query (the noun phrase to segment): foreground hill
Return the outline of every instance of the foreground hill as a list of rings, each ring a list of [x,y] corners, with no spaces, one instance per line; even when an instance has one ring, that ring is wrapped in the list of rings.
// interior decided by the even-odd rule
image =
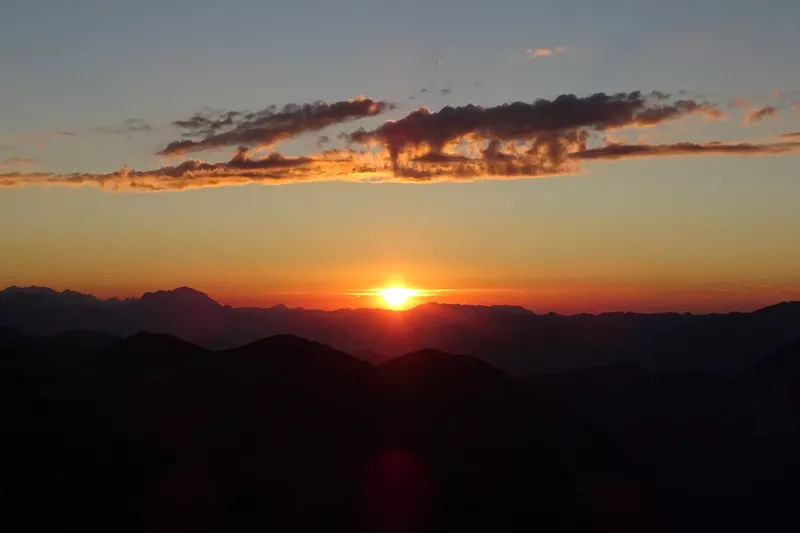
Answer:
[[[650,373],[631,362],[517,381],[481,359],[429,349],[410,352],[375,367],[323,344],[288,335],[273,336],[233,349],[214,352],[164,333],[140,333],[123,339],[83,331],[39,338],[7,328],[0,330],[0,403],[2,455],[1,512],[23,531],[234,531],[265,530],[422,531],[530,531],[612,531],[794,530],[794,483],[800,475],[800,338],[775,350],[748,369],[735,374]]]
[[[287,334],[314,340],[361,357],[375,364],[399,355],[428,348],[476,356],[517,377],[569,371],[633,361],[652,371],[698,371],[726,373],[738,372],[756,363],[770,352],[793,339],[800,328],[800,303],[788,302],[753,312],[716,315],[611,313],[567,316],[535,313],[518,307],[426,304],[404,311],[373,309],[345,309],[334,311],[291,309],[281,306],[269,308],[236,308],[220,305],[203,293],[187,288],[148,293],[137,299],[103,300],[71,291],[58,292],[44,288],[10,288],[0,291],[0,327],[9,327],[37,335],[50,335],[81,328],[125,337],[140,331],[166,332],[208,349],[231,349],[272,335]]]
[[[651,374],[632,364],[616,365],[560,375],[534,377],[530,385],[543,395],[557,399],[622,446],[654,483],[661,500],[673,502],[672,511],[679,521],[700,530],[738,530],[793,531],[799,524],[794,510],[795,486],[800,472],[800,343],[799,337],[768,354],[758,364],[733,375],[682,372]]]
[[[78,363],[42,378],[27,356],[4,358],[3,376],[13,372],[23,385],[2,391],[3,445],[2,512],[22,531],[261,531],[265,530],[418,531],[462,531],[469,527],[497,531],[529,531],[532,525],[547,531],[634,531],[656,512],[641,501],[615,507],[601,503],[609,487],[622,487],[641,495],[647,493],[634,469],[604,437],[481,360],[429,350],[408,354],[376,368],[325,345],[290,336],[271,337],[233,350],[212,352],[164,334],[139,334],[85,355]]]

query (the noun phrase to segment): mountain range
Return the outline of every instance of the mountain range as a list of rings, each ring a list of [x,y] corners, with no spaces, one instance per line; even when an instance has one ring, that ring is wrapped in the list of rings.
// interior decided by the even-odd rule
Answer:
[[[211,351],[164,333],[138,333],[124,339],[85,331],[40,338],[6,328],[0,332],[0,390],[2,491],[0,510],[14,531],[316,531],[461,531],[470,527],[482,530],[527,531],[531,523],[567,531],[590,531],[638,520],[619,510],[593,512],[603,486],[616,480],[638,488],[637,473],[598,431],[557,408],[553,403],[479,359],[429,350],[405,354],[377,367],[322,344],[287,335],[272,336],[231,350]]]
[[[127,337],[140,331],[168,333],[208,349],[219,350],[241,346],[272,335],[285,334],[295,335],[329,345],[372,363],[379,363],[406,353],[429,348],[476,356],[517,377],[565,372],[626,362],[635,363],[648,371],[699,371],[728,374],[741,371],[758,363],[768,353],[795,339],[800,331],[800,302],[786,302],[748,313],[698,315],[674,313],[648,314],[624,313],[582,314],[578,315],[538,314],[517,306],[475,306],[429,303],[403,311],[364,308],[327,311],[277,306],[266,308],[237,308],[221,305],[201,292],[186,287],[143,294],[141,298],[102,300],[88,294],[37,287],[10,287],[0,292],[0,325],[39,335],[51,335],[79,329]]]
[[[794,485],[800,473],[800,336],[736,374],[676,372],[650,373],[631,361],[517,380],[479,358],[427,349],[406,353],[375,366],[324,344],[289,335],[276,335],[231,349],[210,350],[166,333],[140,332],[127,337],[88,331],[71,331],[41,337],[10,328],[0,328],[0,511],[10,531],[144,531],[199,532],[269,530],[399,532],[426,531],[620,531],[795,530]]]

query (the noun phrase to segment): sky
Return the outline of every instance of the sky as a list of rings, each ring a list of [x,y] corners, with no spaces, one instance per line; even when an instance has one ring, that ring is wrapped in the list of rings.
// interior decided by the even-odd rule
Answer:
[[[74,1],[8,0],[0,26],[0,285],[41,285],[113,297],[189,285],[228,305],[285,305],[324,308],[380,305],[370,289],[399,284],[423,290],[413,301],[522,305],[538,312],[665,311],[708,312],[751,309],[800,296],[800,181],[797,168],[800,143],[800,4],[792,0],[658,1],[632,0],[541,2],[529,1],[308,1],[279,5],[254,1]]]

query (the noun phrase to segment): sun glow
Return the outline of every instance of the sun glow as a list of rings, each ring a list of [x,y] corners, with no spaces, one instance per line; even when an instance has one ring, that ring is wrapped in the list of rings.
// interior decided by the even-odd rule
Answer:
[[[407,303],[410,298],[416,295],[418,291],[401,287],[390,287],[388,288],[380,289],[379,294],[390,307],[400,307]]]

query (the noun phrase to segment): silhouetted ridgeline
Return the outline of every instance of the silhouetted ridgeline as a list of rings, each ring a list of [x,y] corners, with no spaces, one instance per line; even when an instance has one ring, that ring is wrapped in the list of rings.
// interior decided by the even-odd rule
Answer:
[[[148,293],[138,299],[102,300],[72,291],[58,292],[44,288],[9,288],[0,292],[0,325],[39,335],[49,335],[79,329],[126,336],[142,331],[165,332],[209,349],[229,349],[275,334],[290,334],[321,342],[375,363],[405,353],[430,348],[476,356],[516,376],[561,372],[624,362],[637,362],[649,370],[735,372],[750,367],[768,353],[795,338],[800,328],[800,302],[784,303],[753,312],[715,315],[607,313],[596,315],[539,315],[518,307],[427,304],[402,312],[377,309],[350,309],[326,311],[284,308],[233,308],[220,305],[201,292],[186,288]]]
[[[11,531],[346,531],[635,531],[796,530],[796,480],[800,474],[800,335],[739,374],[649,373],[631,362],[517,381],[480,359],[428,349],[405,354],[376,367],[330,347],[290,335],[273,336],[236,348],[214,352],[165,333],[138,333],[126,338],[80,330],[39,337],[8,328],[0,328],[0,514]]]
[[[407,354],[377,368],[332,348],[293,336],[273,336],[233,350],[212,352],[164,333],[139,333],[123,339],[85,332],[42,339],[5,329],[0,333],[2,414],[2,515],[15,531],[446,531],[528,531],[532,523],[549,531],[635,531],[658,513],[635,467],[603,435],[481,360],[429,350]],[[609,487],[642,495],[634,507],[606,506],[603,494]]]

